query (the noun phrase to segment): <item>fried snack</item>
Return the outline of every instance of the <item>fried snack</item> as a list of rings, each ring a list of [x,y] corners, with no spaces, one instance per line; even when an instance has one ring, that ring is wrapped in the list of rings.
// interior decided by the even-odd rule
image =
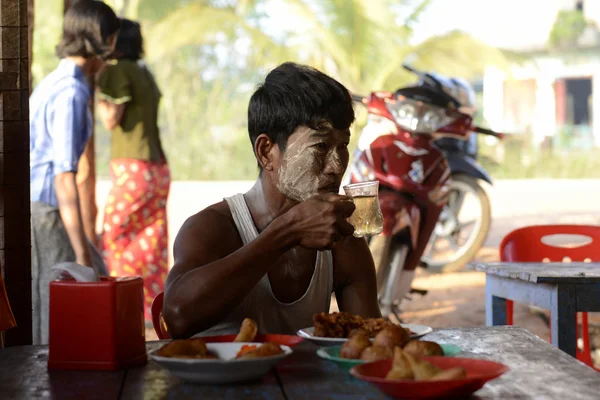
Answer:
[[[340,357],[347,359],[356,359],[360,358],[362,353],[367,347],[372,346],[368,336],[363,331],[359,330],[355,330],[350,334],[350,339],[343,344],[340,351]]]
[[[163,357],[186,358],[214,358],[214,356],[209,356],[205,342],[200,338],[193,338],[189,339],[173,340],[166,344],[159,349],[156,354]]]
[[[245,318],[241,325],[240,331],[237,336],[234,340],[234,342],[250,342],[254,341],[258,331],[256,322],[249,318]]]
[[[375,361],[387,359],[392,357],[393,355],[392,349],[385,347],[377,346],[372,346],[365,348],[361,354],[360,358],[361,360],[370,362]]]
[[[397,326],[390,321],[383,318],[369,318],[364,320],[361,329],[365,331],[371,338],[376,336],[380,332],[384,329],[389,327],[393,327]]]
[[[410,353],[404,350],[399,347],[395,347],[392,367],[386,376],[386,379],[395,380],[435,381],[451,380],[464,378],[467,374],[465,369],[461,367],[456,367],[444,370],[424,360],[418,359]]]
[[[363,319],[359,316],[344,312],[327,314],[329,313],[322,312],[322,313],[313,315],[314,332],[314,336],[322,337],[341,338],[347,338],[351,331],[361,328],[363,324]]]
[[[453,380],[465,378],[467,375],[466,370],[462,367],[455,367],[448,369],[440,372],[428,380],[432,381]]]
[[[405,352],[399,347],[394,347],[394,356],[392,369],[387,373],[386,379],[399,380],[414,379],[414,374],[410,363]]]
[[[373,345],[377,346],[386,347],[392,349],[396,346],[404,346],[409,339],[409,335],[407,331],[403,328],[394,324],[393,326],[389,326],[380,331],[375,337]]]
[[[411,367],[414,377],[414,381],[421,381],[428,380],[442,371],[441,369],[428,362],[423,360],[419,360],[413,357],[410,353],[404,352],[407,360]]]
[[[284,352],[278,344],[270,342],[265,342],[257,348],[246,352],[237,358],[240,359],[247,359],[263,357],[268,357],[276,355]]]
[[[236,358],[240,358],[241,357],[245,354],[255,350],[258,348],[258,345],[243,345],[236,355]]]
[[[442,347],[438,344],[434,342],[428,341],[412,340],[404,345],[403,350],[408,353],[415,357],[432,356],[442,356],[444,355]]]
[[[348,338],[349,339],[357,335],[362,335],[367,337],[368,339],[369,337],[369,336],[366,331],[365,331],[361,329],[354,329],[349,333]]]
[[[348,338],[351,332],[358,329],[362,330],[371,338],[378,334],[382,330],[387,327],[395,326],[392,322],[382,318],[371,318],[363,319],[362,317],[345,312],[334,313],[328,314],[324,312],[313,316],[314,332],[314,336],[322,337],[341,338]]]

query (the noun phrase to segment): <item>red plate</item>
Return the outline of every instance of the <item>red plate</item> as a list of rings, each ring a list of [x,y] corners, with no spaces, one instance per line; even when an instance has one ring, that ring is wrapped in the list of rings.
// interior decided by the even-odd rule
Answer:
[[[393,360],[389,359],[365,364],[353,367],[350,372],[354,376],[378,386],[381,391],[393,397],[407,399],[427,399],[444,398],[467,397],[481,388],[487,382],[500,376],[509,369],[505,365],[491,361],[465,358],[432,356],[422,358],[442,369],[448,369],[454,367],[463,367],[467,373],[467,377],[463,379],[444,381],[425,381],[389,380],[384,378],[392,367]]]
[[[295,335],[267,334],[257,334],[253,342],[263,343],[264,342],[272,342],[280,345],[284,345],[289,347],[293,347],[297,345],[303,341],[303,338]],[[202,337],[205,343],[222,343],[233,342],[237,335],[235,334],[231,334],[229,335],[212,336]]]

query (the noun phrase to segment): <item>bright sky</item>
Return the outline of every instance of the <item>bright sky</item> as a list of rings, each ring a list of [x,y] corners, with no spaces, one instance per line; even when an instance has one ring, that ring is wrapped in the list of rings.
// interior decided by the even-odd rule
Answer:
[[[431,5],[422,15],[419,24],[415,26],[415,39],[417,43],[432,35],[441,34],[456,29],[462,30],[491,45],[501,47],[528,47],[545,44],[560,5],[570,0],[433,0]],[[293,15],[288,14],[283,2],[272,0],[266,10],[272,17],[269,23],[271,29],[293,29],[298,23]],[[600,6],[600,0],[591,0],[597,2]]]
[[[415,39],[419,41],[429,36],[446,32],[455,29],[460,29],[491,45],[501,47],[527,47],[532,45],[545,43],[559,8],[564,0],[433,0],[431,6],[424,12],[416,29]]]

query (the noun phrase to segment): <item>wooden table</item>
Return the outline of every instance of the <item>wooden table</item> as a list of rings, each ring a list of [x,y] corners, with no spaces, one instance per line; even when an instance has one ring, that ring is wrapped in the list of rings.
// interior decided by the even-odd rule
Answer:
[[[294,354],[281,362],[275,370],[258,382],[225,386],[208,386],[187,384],[169,375],[167,371],[150,361],[145,367],[113,372],[47,371],[47,346],[12,347],[0,351],[0,398],[4,400],[13,399],[145,399],[251,399],[288,400],[315,399],[382,400],[387,398],[374,387],[354,378],[331,362],[318,358],[315,353],[317,347],[307,341],[294,349]],[[471,399],[527,399],[531,398],[580,400],[597,399],[600,392],[600,374],[586,366],[522,328],[510,327],[480,327],[476,328],[442,329],[425,336],[424,339],[459,345],[464,351],[460,356],[498,361],[510,367],[510,371],[498,379],[490,382]],[[148,342],[148,351],[159,347],[161,342]]]
[[[570,355],[575,356],[576,352],[576,313],[600,311],[600,263],[490,263],[486,264],[472,264],[468,268],[486,273],[486,326],[506,325],[506,299],[537,306],[551,311],[551,335],[553,344]]]

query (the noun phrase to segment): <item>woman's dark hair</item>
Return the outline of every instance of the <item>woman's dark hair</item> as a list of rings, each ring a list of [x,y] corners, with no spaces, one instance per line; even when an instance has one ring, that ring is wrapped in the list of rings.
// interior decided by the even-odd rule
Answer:
[[[311,67],[290,62],[286,62],[274,69],[267,75],[264,83],[255,91],[250,100],[248,111],[248,127],[250,139],[253,146],[258,136],[263,133],[268,135],[272,141],[278,145],[281,150],[285,149],[288,139],[298,126],[307,126],[316,130],[328,123],[338,130],[348,129],[355,119],[353,105],[350,93],[341,83],[321,72]]]
[[[112,49],[109,46],[108,41],[109,37],[118,31],[120,26],[120,21],[112,9],[107,5],[101,1],[95,0],[79,0],[68,9],[64,17],[62,38],[56,49],[56,53],[59,58],[71,56],[81,56],[87,58],[95,56],[105,57],[109,55]]]
[[[143,38],[141,32],[141,28],[139,23],[126,19],[121,19],[121,23],[119,32],[116,43],[115,49],[113,56],[117,59],[128,59],[134,61],[136,61],[142,58],[144,54],[143,47]]]

